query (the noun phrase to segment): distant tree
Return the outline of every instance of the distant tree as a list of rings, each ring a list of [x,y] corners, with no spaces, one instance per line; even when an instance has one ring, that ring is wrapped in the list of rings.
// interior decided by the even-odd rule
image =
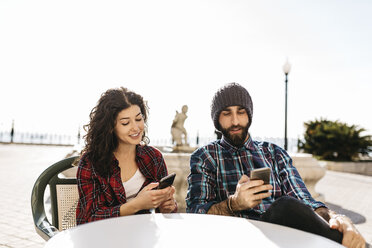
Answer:
[[[312,121],[304,123],[306,130],[304,136],[304,141],[298,141],[298,148],[306,153],[310,153],[322,159],[340,161],[350,161],[358,159],[360,155],[368,155],[372,150],[372,140],[370,135],[361,136],[366,130],[355,125],[350,126],[344,123],[337,121],[332,121],[324,119]]]

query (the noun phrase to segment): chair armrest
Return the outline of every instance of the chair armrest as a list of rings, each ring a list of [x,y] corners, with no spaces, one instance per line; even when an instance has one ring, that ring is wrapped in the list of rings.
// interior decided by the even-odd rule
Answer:
[[[59,173],[71,167],[71,164],[76,157],[70,157],[72,158],[65,159],[47,168],[39,177],[36,181],[32,190],[31,197],[31,207],[35,228],[37,232],[44,240],[48,240],[59,232],[59,230],[49,222],[47,218],[45,213],[44,202],[44,194],[45,190],[51,179]]]
[[[35,228],[37,232],[43,239],[47,241],[48,240],[54,236],[59,233],[59,230],[55,227],[49,223],[49,221],[45,218],[40,224],[36,225],[35,224]]]

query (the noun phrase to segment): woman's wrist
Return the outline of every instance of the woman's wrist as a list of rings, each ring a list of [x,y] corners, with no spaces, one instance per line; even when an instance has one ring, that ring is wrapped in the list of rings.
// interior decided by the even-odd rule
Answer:
[[[132,215],[133,214],[141,210],[141,209],[138,208],[136,203],[135,200],[136,199],[131,200],[133,201],[127,202],[121,205],[120,210],[120,216]]]

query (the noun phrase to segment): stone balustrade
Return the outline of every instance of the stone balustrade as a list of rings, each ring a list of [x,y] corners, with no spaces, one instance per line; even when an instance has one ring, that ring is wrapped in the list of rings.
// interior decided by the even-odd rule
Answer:
[[[345,162],[325,161],[320,161],[320,164],[324,166],[329,170],[335,171],[342,172],[357,174],[369,176],[372,176],[372,161],[367,161],[349,162]]]
[[[188,185],[187,184],[187,177],[190,171],[189,166],[190,153],[163,153],[164,158],[168,168],[169,172],[175,172],[177,175],[175,180],[174,185],[176,189],[176,194],[175,198],[178,204],[179,212],[185,212],[185,199],[187,192]],[[315,191],[315,185],[325,174],[326,169],[320,166],[318,161],[309,154],[294,154],[290,156],[292,157],[293,163],[298,170],[306,185],[309,191],[316,200],[324,201],[324,196],[320,194]]]
[[[175,198],[178,204],[179,212],[185,212],[186,205],[185,200],[186,195],[188,186],[187,181],[187,176],[189,175],[190,171],[189,167],[190,153],[163,153],[163,154],[169,173],[175,172],[177,175],[175,179],[174,185],[176,189],[176,193]],[[298,170],[306,185],[309,191],[316,200],[324,201],[325,199],[323,195],[316,192],[315,187],[316,183],[324,176],[326,170],[324,166],[320,166],[319,162],[309,154],[300,154],[291,154],[292,159],[295,166]],[[73,168],[63,174],[68,177],[75,177],[76,173],[76,168]]]
[[[310,154],[297,153],[297,154],[291,154],[293,165],[296,167],[306,186],[309,191],[314,199],[324,202],[325,200],[325,196],[315,191],[315,187],[317,182],[325,175],[326,168],[320,165],[319,161]]]
[[[178,212],[185,212],[186,205],[185,200],[186,195],[188,186],[187,181],[187,177],[190,172],[190,153],[163,153],[164,159],[168,169],[169,173],[175,172],[177,174],[173,185],[174,185],[176,189],[176,193],[175,198],[178,204]]]

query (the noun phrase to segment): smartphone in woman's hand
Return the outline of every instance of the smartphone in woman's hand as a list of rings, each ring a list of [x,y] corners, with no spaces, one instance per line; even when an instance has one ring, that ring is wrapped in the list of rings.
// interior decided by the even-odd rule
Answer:
[[[159,181],[159,185],[154,189],[163,189],[172,185],[174,181],[176,174],[177,173],[172,173],[164,177]]]

